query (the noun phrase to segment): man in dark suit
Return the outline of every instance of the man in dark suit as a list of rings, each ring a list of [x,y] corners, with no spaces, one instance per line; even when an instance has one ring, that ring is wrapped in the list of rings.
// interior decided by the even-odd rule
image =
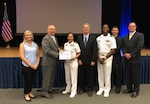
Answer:
[[[143,48],[144,44],[144,34],[136,31],[136,29],[137,27],[135,22],[130,22],[128,26],[129,32],[129,34],[124,37],[123,46],[123,52],[125,59],[125,64],[127,76],[127,89],[124,91],[122,92],[125,93],[123,94],[132,93],[131,96],[133,98],[137,97],[139,93],[140,83],[140,65],[141,49]]]
[[[87,23],[86,22],[83,26],[83,35],[77,37],[77,41],[79,45],[81,50],[81,54],[79,58],[78,59],[79,62],[78,77],[79,75],[78,80],[78,86],[79,94],[84,93],[82,92],[87,91],[89,97],[93,96],[92,95],[92,92],[94,84],[94,69],[97,59],[97,49],[96,42],[95,38],[96,39],[94,35],[90,35],[90,25]]]
[[[111,79],[112,83],[111,81],[112,89],[115,84],[115,91],[116,93],[120,93],[122,83],[121,79],[122,81],[122,76],[121,61],[121,53],[120,53],[122,46],[122,42],[123,42],[121,37],[118,35],[119,31],[118,27],[117,26],[113,26],[111,31],[112,35],[112,37],[114,37],[116,39],[117,49],[116,49],[114,54],[113,55],[112,70],[112,72],[111,77],[112,75]]]
[[[42,42],[42,54],[43,52],[42,61],[42,96],[46,98],[53,98],[53,95],[52,94],[56,93],[56,92],[52,90],[52,89],[54,82],[56,70],[57,64],[59,53],[59,49],[57,40],[55,36],[56,30],[55,26],[53,25],[49,25],[48,28],[48,33],[43,37]]]

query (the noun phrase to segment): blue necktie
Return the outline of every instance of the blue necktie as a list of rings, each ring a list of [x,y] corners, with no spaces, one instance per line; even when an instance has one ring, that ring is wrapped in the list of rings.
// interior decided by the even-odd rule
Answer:
[[[84,44],[86,47],[87,41],[87,37],[85,37],[84,40]]]

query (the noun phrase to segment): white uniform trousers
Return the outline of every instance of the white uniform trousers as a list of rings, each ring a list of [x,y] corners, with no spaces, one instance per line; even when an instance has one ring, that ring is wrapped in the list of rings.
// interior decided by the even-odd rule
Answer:
[[[65,68],[65,73],[66,85],[67,83],[65,91],[67,92],[71,92],[71,94],[77,94],[77,83],[78,69],[78,62],[76,58],[75,60],[69,61],[65,61],[65,66],[64,64]]]
[[[97,66],[98,70],[97,68],[98,72],[98,78],[99,90],[102,89],[105,91],[108,91],[109,92],[111,88],[111,77],[112,63],[113,56],[110,56],[110,57],[105,60],[104,59],[104,64],[100,64],[99,60]]]

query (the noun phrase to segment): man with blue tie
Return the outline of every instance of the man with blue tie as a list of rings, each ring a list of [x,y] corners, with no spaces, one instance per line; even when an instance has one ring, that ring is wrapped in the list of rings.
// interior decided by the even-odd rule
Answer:
[[[93,81],[94,83],[94,69],[97,58],[97,47],[96,42],[95,38],[96,39],[94,35],[91,35],[89,34],[90,30],[90,24],[86,23],[83,26],[83,35],[78,36],[77,38],[77,42],[79,45],[81,50],[81,54],[79,58],[78,59],[79,64],[78,75],[78,88],[79,94],[82,94],[85,90],[90,98],[92,96],[92,92],[94,84]]]

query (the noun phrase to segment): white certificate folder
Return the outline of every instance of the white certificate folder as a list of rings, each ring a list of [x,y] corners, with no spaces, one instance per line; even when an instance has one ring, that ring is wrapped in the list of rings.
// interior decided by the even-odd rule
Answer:
[[[70,60],[71,58],[71,51],[65,51],[63,50],[59,52],[59,60]]]

